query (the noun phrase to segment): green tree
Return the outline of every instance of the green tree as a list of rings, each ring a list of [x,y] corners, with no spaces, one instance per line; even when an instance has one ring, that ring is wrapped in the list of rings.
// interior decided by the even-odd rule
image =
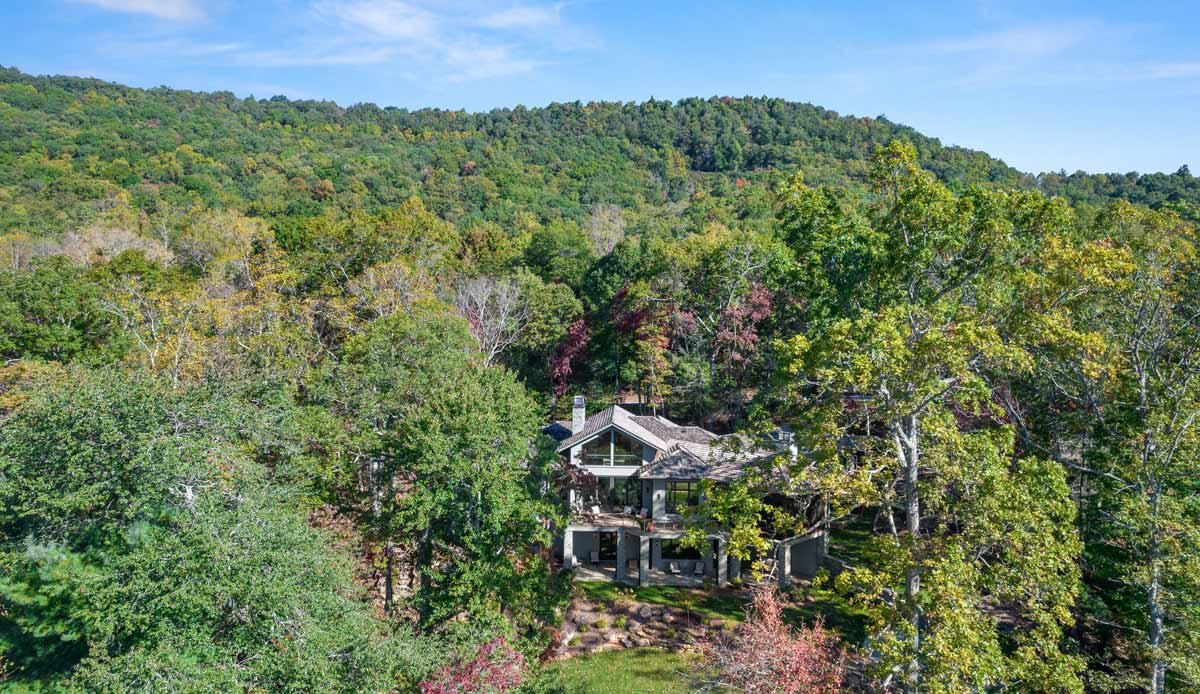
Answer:
[[[1077,542],[1072,532],[1073,511],[1063,470],[1058,466],[1016,456],[1011,428],[1000,419],[986,375],[988,369],[1028,369],[1028,355],[1003,341],[995,315],[1007,296],[1008,272],[1028,248],[1010,210],[1022,200],[976,190],[958,198],[917,165],[911,146],[893,143],[875,154],[873,176],[877,202],[872,217],[875,241],[869,266],[846,315],[813,323],[821,328],[789,340],[785,362],[805,449],[846,460],[875,481],[872,502],[884,508],[892,533],[879,539],[888,562],[849,573],[844,583],[857,585],[873,618],[882,676],[897,678],[906,691],[965,692],[1003,684],[1038,691],[1080,690],[1078,661],[1062,649],[1063,633],[1077,589]],[[1007,633],[986,606],[1027,619],[1031,627],[1019,633]],[[817,248],[799,247],[796,255],[813,259],[812,268],[833,267]],[[816,286],[835,287],[836,282],[820,280]]]
[[[1097,658],[1093,678],[1096,688],[1140,685],[1156,694],[1176,688],[1187,689],[1200,685],[1200,582],[1200,491],[1195,482],[1200,449],[1200,363],[1196,351],[1200,341],[1200,291],[1197,229],[1174,214],[1141,209],[1119,202],[1101,213],[1077,249],[1058,247],[1030,268],[1039,302],[1057,302],[1058,318],[1031,336],[1041,359],[1041,379],[1019,393],[1010,408],[1032,441],[1076,472],[1090,597],[1083,621],[1096,636],[1105,635],[1110,647]],[[1118,661],[1122,651],[1136,669],[1136,674]]]
[[[381,547],[385,566],[385,601],[390,610],[395,603],[394,580],[403,553],[415,576],[413,602],[427,625],[464,612],[495,625],[505,611],[525,625],[549,620],[556,597],[547,563],[532,547],[550,542],[548,525],[560,516],[559,504],[543,495],[552,462],[539,443],[542,412],[508,370],[485,366],[464,320],[434,308],[415,315],[397,314],[379,321],[348,345],[342,363],[331,369],[320,388],[319,402],[326,403],[346,422],[351,434],[343,470],[342,499],[356,509],[367,537]],[[366,496],[357,492],[366,481]]]
[[[594,258],[588,237],[577,224],[559,221],[551,223],[534,231],[527,247],[525,255],[525,263],[546,282],[561,282],[572,288],[579,287],[587,270],[591,267]]]
[[[243,432],[256,426],[247,409],[230,407],[210,393],[169,391],[144,378],[74,369],[65,382],[43,384],[6,417],[0,432],[0,567],[0,652],[23,680],[57,681],[72,689],[92,691],[207,691],[232,689],[358,691],[386,691],[402,683],[404,663],[423,673],[416,649],[405,655],[403,635],[391,640],[354,595],[347,559],[329,549],[329,538],[309,528],[301,514],[254,460]]]

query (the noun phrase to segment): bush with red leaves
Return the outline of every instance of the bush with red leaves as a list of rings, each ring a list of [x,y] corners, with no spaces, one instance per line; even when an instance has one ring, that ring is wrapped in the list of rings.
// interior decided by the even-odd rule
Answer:
[[[514,690],[522,683],[524,675],[524,658],[501,637],[477,647],[474,658],[443,667],[428,679],[420,683],[421,694],[497,694]]]
[[[703,660],[707,670],[716,675],[713,684],[750,694],[833,694],[839,691],[845,674],[845,654],[835,635],[825,629],[819,621],[811,627],[792,628],[783,621],[783,609],[774,585],[755,588],[745,623],[730,635],[716,637],[701,644]]]

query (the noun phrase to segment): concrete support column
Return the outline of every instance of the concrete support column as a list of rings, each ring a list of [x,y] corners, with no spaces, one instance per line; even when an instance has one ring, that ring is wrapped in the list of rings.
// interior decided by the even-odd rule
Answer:
[[[716,571],[717,584],[722,587],[727,585],[729,581],[728,568],[728,564],[726,554],[726,542],[724,538],[718,539],[716,560],[717,564],[717,573]]]
[[[617,532],[617,545],[616,554],[617,562],[616,566],[615,577],[618,582],[623,581],[625,577],[626,569],[625,546],[626,548],[626,532],[624,528],[620,528]]]
[[[780,586],[785,588],[789,586],[791,582],[791,577],[790,573],[791,567],[791,544],[782,544],[778,547],[777,558],[777,567],[779,582]]]
[[[571,569],[575,568],[573,546],[573,531],[568,528],[564,534],[563,545],[563,566],[567,569]]]
[[[648,585],[649,583],[651,542],[649,537],[641,536],[639,539],[639,585]]]
[[[729,579],[741,579],[741,561],[739,558],[731,556],[729,559]]]
[[[701,561],[703,562],[705,570],[704,577],[710,577],[715,575],[714,568],[714,560],[711,539],[707,539],[703,548]]]

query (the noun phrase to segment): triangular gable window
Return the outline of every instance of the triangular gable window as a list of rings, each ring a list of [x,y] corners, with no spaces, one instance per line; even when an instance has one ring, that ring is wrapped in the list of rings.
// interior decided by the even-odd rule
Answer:
[[[642,444],[612,428],[599,436],[583,447],[583,465],[612,466],[640,466],[642,462]]]

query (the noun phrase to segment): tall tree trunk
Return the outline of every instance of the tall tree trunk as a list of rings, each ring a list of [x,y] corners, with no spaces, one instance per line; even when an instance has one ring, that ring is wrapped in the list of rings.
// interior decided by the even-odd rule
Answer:
[[[921,614],[917,601],[920,589],[919,558],[920,514],[920,503],[918,482],[919,464],[918,419],[915,414],[902,418],[897,436],[897,446],[904,468],[904,487],[906,518],[906,526],[913,553],[906,573],[905,596],[909,606],[909,620],[912,630],[912,654],[903,690],[908,694],[920,694],[920,671],[919,654],[921,646],[920,624]]]
[[[391,616],[394,600],[394,553],[391,540],[389,539],[384,543],[385,563],[385,612]]]
[[[1158,535],[1157,521],[1161,501],[1159,488],[1156,481],[1151,484],[1151,505],[1155,527],[1151,530],[1150,549],[1150,580],[1147,591],[1147,604],[1149,620],[1148,640],[1151,670],[1149,693],[1154,694],[1163,694],[1165,690],[1166,661],[1161,651],[1165,635],[1165,621],[1160,594],[1162,562],[1160,541]]]

